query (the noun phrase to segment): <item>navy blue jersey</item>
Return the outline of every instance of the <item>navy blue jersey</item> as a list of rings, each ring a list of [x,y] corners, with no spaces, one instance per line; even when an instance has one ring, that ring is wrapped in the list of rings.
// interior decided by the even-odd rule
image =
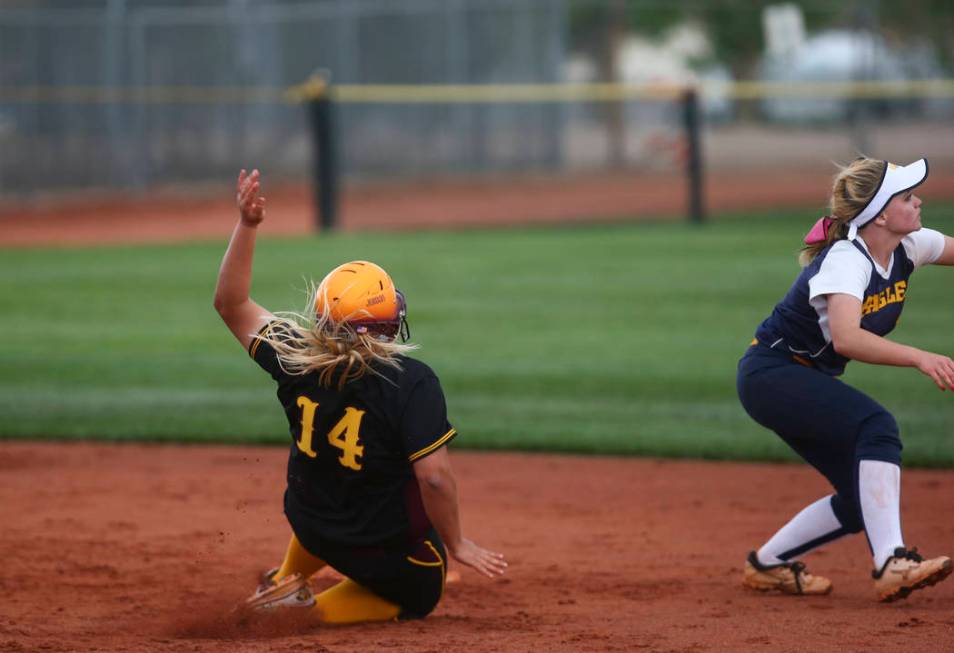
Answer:
[[[803,357],[827,374],[835,376],[842,374],[849,359],[833,351],[828,325],[827,294],[844,293],[857,297],[862,303],[861,328],[880,336],[888,334],[895,328],[903,309],[910,276],[916,267],[935,261],[943,250],[944,237],[936,231],[923,229],[906,237],[894,252],[887,269],[883,269],[872,259],[860,238],[851,241],[840,240],[823,250],[799,275],[785,296],[775,307],[772,313],[757,329],[755,337],[763,345]]]
[[[285,512],[297,533],[296,524],[331,541],[352,545],[373,545],[414,541],[432,528],[424,511],[412,464],[449,442],[457,433],[447,420],[445,400],[438,378],[425,363],[406,357],[399,357],[400,370],[381,364],[361,378],[347,383],[343,389],[321,387],[317,374],[293,375],[283,370],[275,350],[265,341],[255,338],[248,349],[252,358],[278,382],[277,394],[287,417],[292,441],[288,464]],[[280,338],[288,331],[281,321],[272,321],[258,333]]]

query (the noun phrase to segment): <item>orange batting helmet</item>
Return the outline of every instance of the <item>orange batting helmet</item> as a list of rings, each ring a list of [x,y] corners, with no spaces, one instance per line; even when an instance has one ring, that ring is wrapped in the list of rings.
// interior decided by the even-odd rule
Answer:
[[[329,272],[318,287],[315,299],[315,311],[320,316],[327,313],[334,322],[350,324],[359,333],[367,333],[386,340],[393,340],[399,333],[404,341],[410,336],[406,321],[406,303],[403,294],[395,288],[392,280],[385,270],[373,263],[366,261],[353,261],[341,265]]]

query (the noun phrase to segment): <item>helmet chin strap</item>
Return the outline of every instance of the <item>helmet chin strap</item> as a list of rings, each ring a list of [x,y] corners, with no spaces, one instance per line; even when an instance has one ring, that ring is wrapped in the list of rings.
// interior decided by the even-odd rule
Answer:
[[[407,311],[407,304],[405,294],[398,289],[395,289],[398,302],[398,314],[399,324],[398,333],[395,335],[400,337],[402,342],[407,342],[410,338],[410,330],[406,319]]]
[[[400,320],[399,335],[402,342],[407,342],[410,338],[410,331],[408,323],[404,314],[402,313]]]

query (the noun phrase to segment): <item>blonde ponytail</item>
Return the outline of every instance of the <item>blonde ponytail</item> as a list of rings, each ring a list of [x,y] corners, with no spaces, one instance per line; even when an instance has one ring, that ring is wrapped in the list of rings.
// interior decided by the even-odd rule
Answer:
[[[342,388],[349,382],[359,379],[369,373],[379,374],[374,365],[384,365],[400,370],[398,357],[416,349],[417,345],[379,339],[373,334],[359,333],[347,322],[335,322],[327,309],[317,316],[311,309],[314,305],[315,288],[313,283],[308,293],[309,304],[303,313],[281,313],[282,322],[277,326],[255,337],[267,343],[275,350],[283,370],[292,375],[318,374],[319,382],[322,386]]]
[[[883,177],[886,163],[882,160],[860,157],[846,166],[840,168],[834,179],[830,200],[830,215],[831,223],[826,233],[826,239],[807,244],[799,253],[799,263],[804,267],[811,263],[819,253],[837,241],[847,238],[850,222],[861,212],[878,190]]]

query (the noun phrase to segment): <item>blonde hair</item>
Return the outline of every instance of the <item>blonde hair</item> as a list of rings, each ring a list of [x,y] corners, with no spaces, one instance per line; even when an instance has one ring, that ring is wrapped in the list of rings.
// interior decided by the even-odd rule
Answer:
[[[799,252],[799,263],[804,267],[811,263],[820,252],[835,242],[847,238],[850,221],[859,214],[877,192],[884,176],[886,165],[885,161],[864,157],[860,157],[846,166],[839,166],[839,171],[835,176],[829,204],[831,224],[824,241],[807,245]]]
[[[275,351],[282,369],[292,375],[319,374],[319,384],[325,387],[337,386],[340,391],[348,382],[360,379],[368,373],[382,375],[375,369],[375,365],[384,365],[400,370],[401,366],[398,357],[418,348],[415,344],[396,342],[390,339],[382,339],[372,333],[358,333],[352,325],[345,321],[337,322],[331,318],[328,302],[321,314],[316,314],[314,310],[315,284],[311,282],[308,293],[309,303],[303,313],[285,312],[278,314],[282,319],[281,324],[255,336],[257,340],[268,343]]]

